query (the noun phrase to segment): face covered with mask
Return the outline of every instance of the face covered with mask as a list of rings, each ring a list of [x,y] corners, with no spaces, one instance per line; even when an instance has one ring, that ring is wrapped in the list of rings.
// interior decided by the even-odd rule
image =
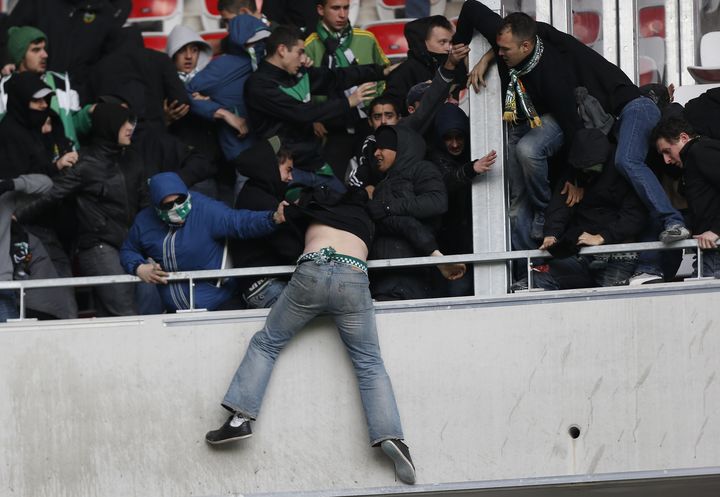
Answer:
[[[175,225],[180,225],[184,223],[192,208],[191,196],[189,193],[186,195],[179,195],[175,194],[166,196],[161,203],[155,208],[157,213],[161,220],[168,224]]]
[[[38,74],[27,72],[12,75],[6,86],[8,97],[8,114],[25,127],[34,131],[40,131],[51,114],[50,103],[53,93],[52,89],[43,82]]]

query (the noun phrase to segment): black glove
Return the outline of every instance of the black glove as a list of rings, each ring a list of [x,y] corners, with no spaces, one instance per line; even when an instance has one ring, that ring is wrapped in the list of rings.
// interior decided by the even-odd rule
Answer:
[[[380,220],[390,215],[390,206],[381,201],[371,200],[366,204],[366,208],[370,216],[374,220]]]
[[[10,191],[14,191],[15,189],[14,181],[12,180],[4,180],[0,181],[0,195]]]

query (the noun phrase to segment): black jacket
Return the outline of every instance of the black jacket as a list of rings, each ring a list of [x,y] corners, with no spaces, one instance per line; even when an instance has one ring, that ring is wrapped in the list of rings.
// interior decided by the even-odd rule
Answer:
[[[683,165],[682,174],[685,195],[691,215],[691,226],[694,234],[700,234],[709,230],[720,235],[720,140],[703,137],[698,137],[687,143],[680,154]]]
[[[116,117],[105,111],[102,105],[97,105],[93,115],[93,144],[82,149],[79,161],[72,167],[65,169],[54,181],[54,187],[41,197],[17,210],[16,216],[20,222],[30,222],[40,219],[46,209],[52,208],[58,201],[71,196],[75,197],[78,225],[78,246],[82,250],[104,242],[119,249],[137,212],[148,204],[146,183],[141,162],[136,154],[124,147],[117,146],[117,138],[120,127],[129,114],[118,110]]]
[[[584,185],[584,196],[581,202],[573,207],[566,206],[566,194],[561,194],[565,181],[560,181],[552,196],[545,213],[544,236],[553,236],[557,238],[559,247],[567,249],[565,254],[576,252],[579,248],[577,244],[578,237],[584,232],[601,235],[604,239],[604,244],[614,244],[633,241],[647,225],[648,212],[630,184],[619,173],[614,165],[614,148],[612,146],[598,177]]]
[[[388,215],[376,221],[376,235],[371,252],[371,258],[375,259],[426,256],[438,248],[435,233],[439,225],[441,216],[447,209],[447,196],[445,186],[438,170],[431,162],[423,160],[425,148],[422,138],[415,132],[403,126],[395,126],[398,143],[397,155],[394,163],[387,172],[385,178],[376,186],[371,203],[380,204]]]
[[[711,138],[720,140],[720,121],[718,117],[720,114],[720,88],[713,88],[708,90],[697,98],[692,99],[686,103],[684,110],[684,117],[693,127],[698,134]]]
[[[409,90],[416,84],[433,79],[437,71],[445,62],[447,54],[436,54],[428,51],[425,42],[428,27],[434,16],[414,20],[406,24],[404,28],[404,33],[407,40],[409,49],[406,60],[401,63],[388,77],[386,88],[384,95],[391,97],[398,103],[403,115],[407,114],[406,96]],[[453,75],[455,82],[462,85],[465,81],[465,67],[461,64]]]
[[[543,53],[536,67],[521,79],[539,116],[550,112],[562,128],[566,145],[570,143],[576,130],[582,127],[576,108],[574,89],[582,84],[579,83],[569,59],[554,43],[545,42]],[[472,40],[473,29],[477,29],[489,42],[496,54],[496,63],[500,78],[503,95],[509,83],[509,68],[502,58],[498,56],[498,48],[496,42],[496,34],[502,22],[502,18],[483,4],[474,0],[469,0],[463,4],[458,22],[457,31],[454,38],[455,43],[468,43]],[[537,23],[540,36],[545,41],[543,34],[543,23]]]
[[[234,208],[264,211],[274,211],[283,199],[287,185],[281,181],[275,151],[269,140],[262,140],[239,155],[235,162],[237,166],[237,171],[248,178],[236,200]],[[287,222],[277,226],[276,230],[264,237],[252,239],[232,239],[229,242],[234,267],[254,267],[293,264],[302,253],[304,246],[305,223]],[[243,289],[259,278],[251,277],[240,284]]]
[[[312,123],[326,121],[346,114],[351,109],[347,99],[330,100],[320,103],[311,101],[303,102],[292,97],[281,89],[294,87],[300,80],[282,69],[264,61],[248,79],[245,88],[245,100],[249,115],[251,128],[261,138],[268,138],[275,135],[279,136],[285,146],[292,150],[296,167],[309,170],[314,170],[322,166],[323,161],[319,159]],[[355,65],[350,67],[331,70],[324,68],[308,68],[311,95],[326,95],[366,82],[384,79],[382,65]]]

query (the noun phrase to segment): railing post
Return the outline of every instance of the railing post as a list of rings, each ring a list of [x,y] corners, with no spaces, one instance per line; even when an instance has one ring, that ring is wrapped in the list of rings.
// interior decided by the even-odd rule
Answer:
[[[19,290],[19,320],[24,320],[25,318],[25,291],[24,287],[21,286]]]
[[[194,280],[191,276],[189,279],[189,283],[190,303],[190,310],[194,310],[195,306],[194,299]]]

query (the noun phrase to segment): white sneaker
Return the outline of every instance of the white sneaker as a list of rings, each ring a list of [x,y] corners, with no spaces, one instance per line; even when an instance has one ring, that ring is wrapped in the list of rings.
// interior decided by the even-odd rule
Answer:
[[[678,224],[667,227],[664,231],[662,231],[659,236],[659,240],[663,243],[670,243],[683,240],[689,238],[690,234],[689,230],[685,226]]]
[[[653,283],[658,283],[663,281],[663,278],[660,276],[648,273],[635,273],[628,281],[628,286],[636,286]]]

